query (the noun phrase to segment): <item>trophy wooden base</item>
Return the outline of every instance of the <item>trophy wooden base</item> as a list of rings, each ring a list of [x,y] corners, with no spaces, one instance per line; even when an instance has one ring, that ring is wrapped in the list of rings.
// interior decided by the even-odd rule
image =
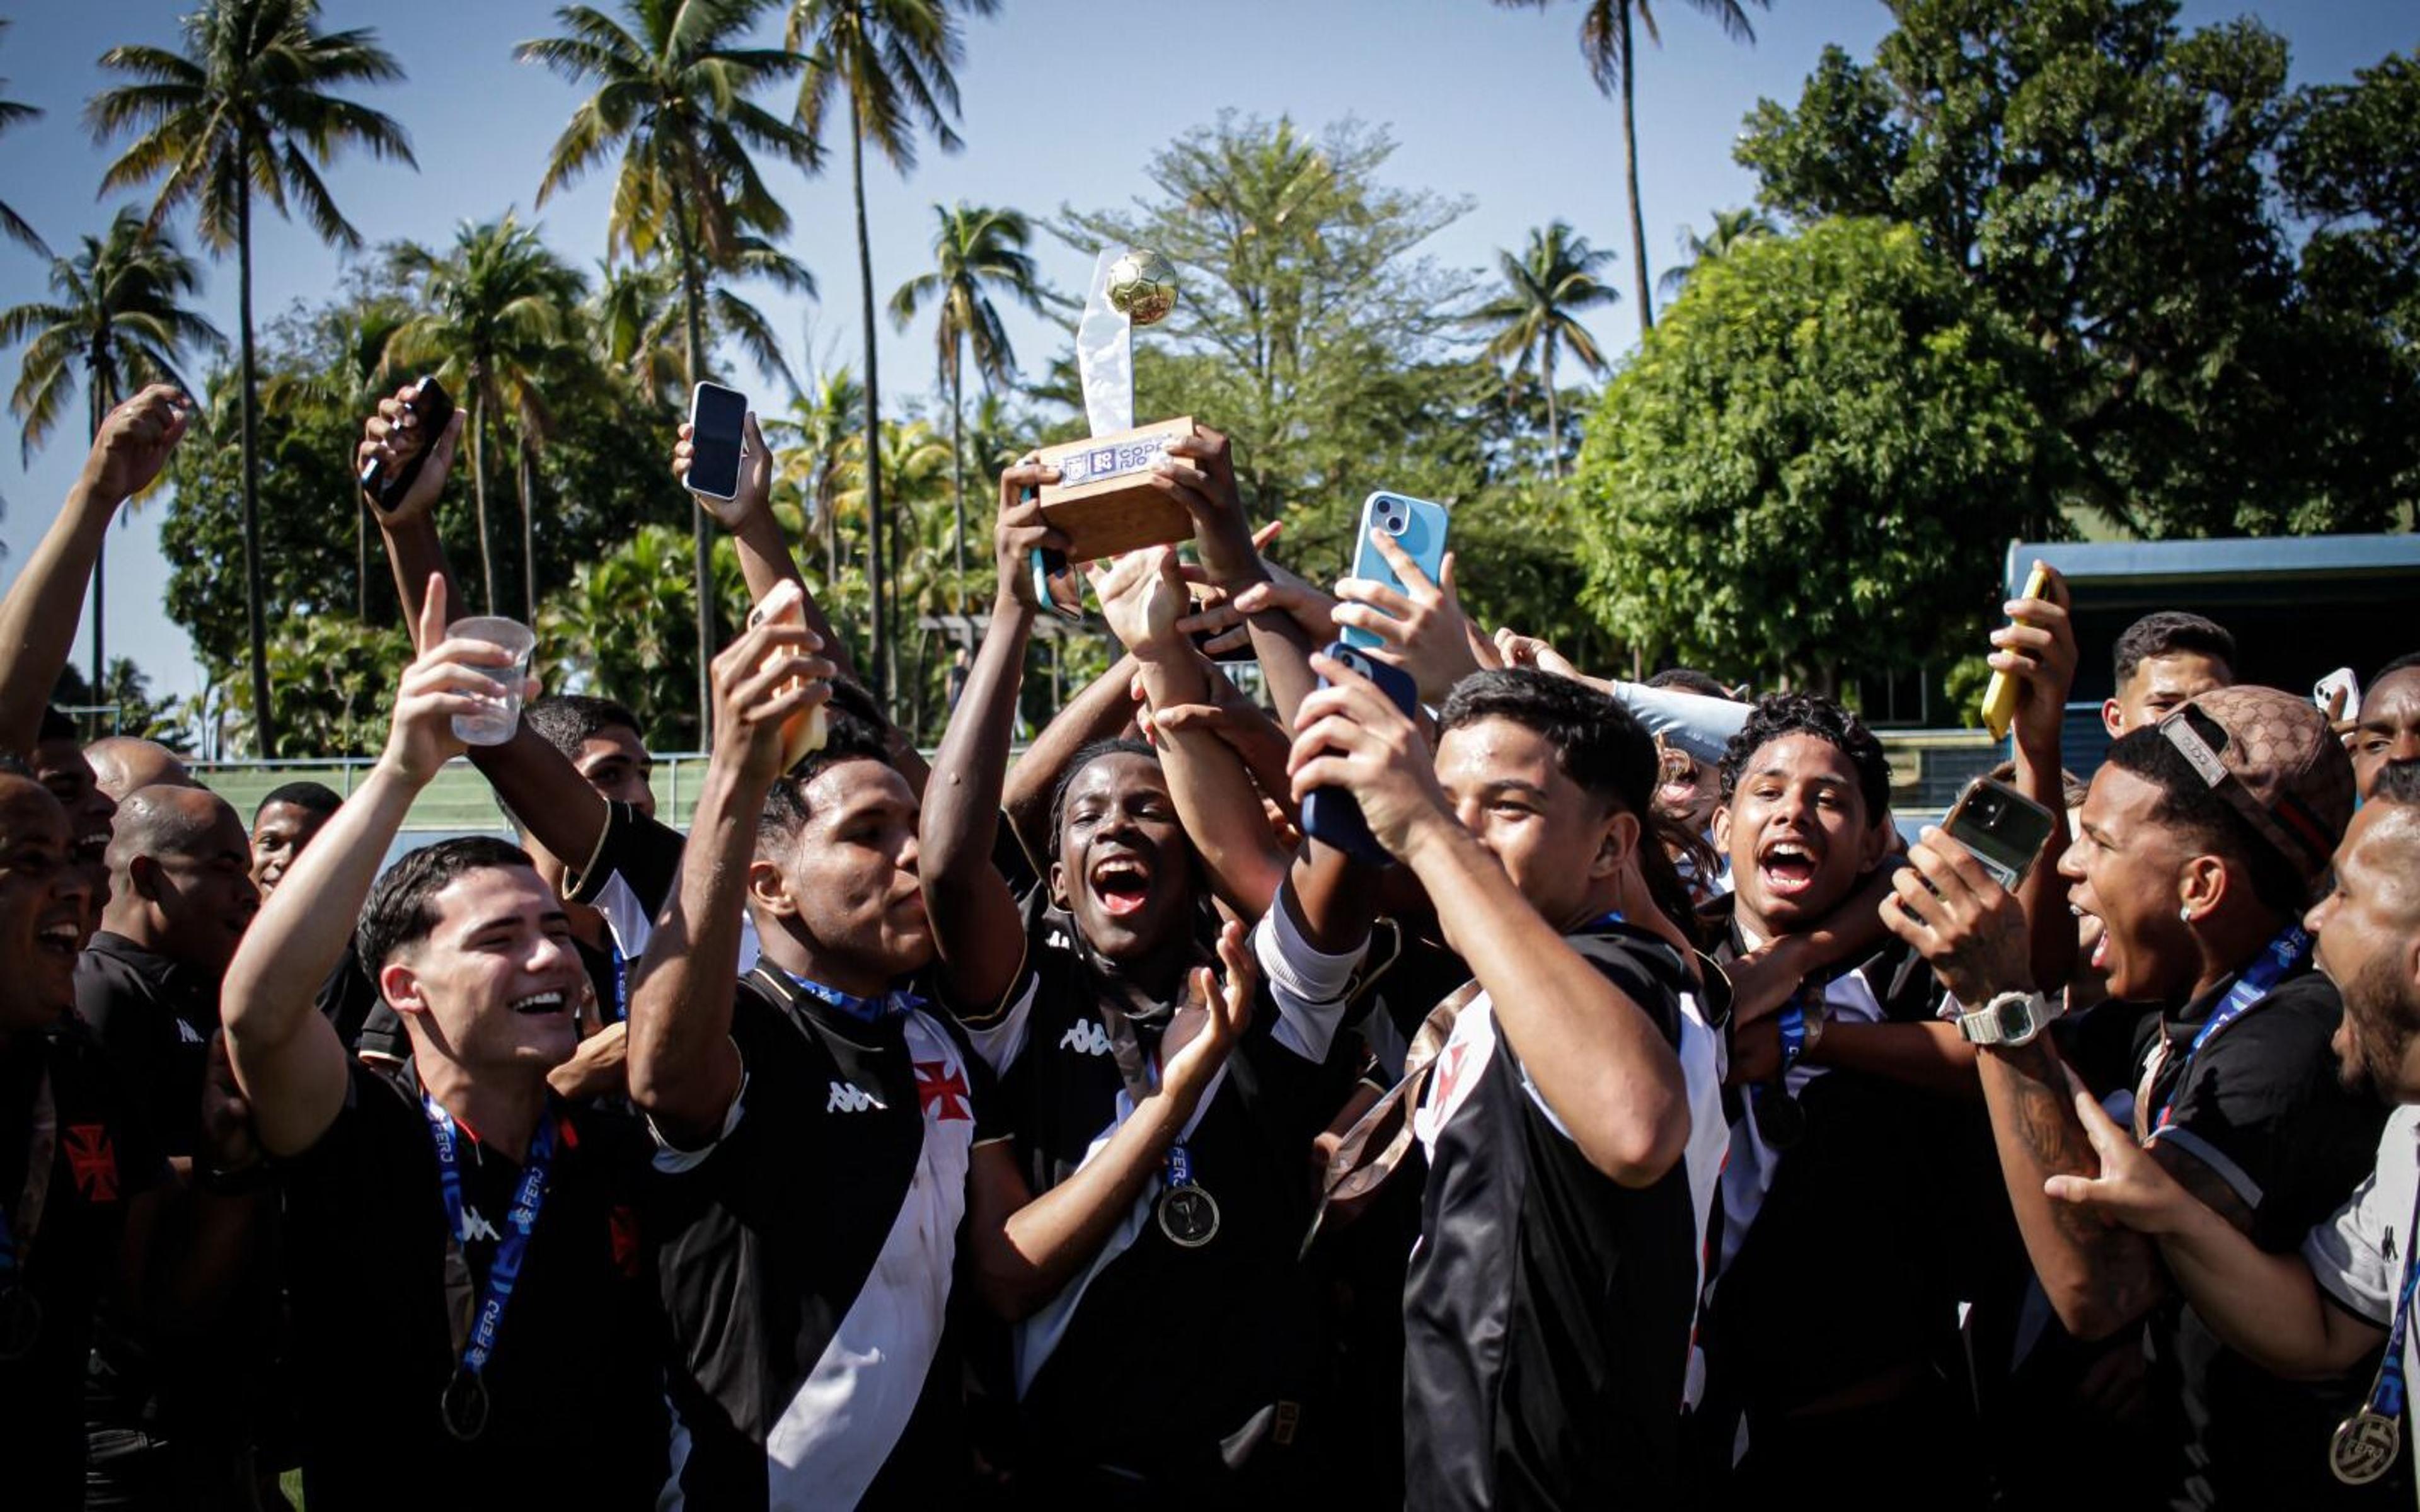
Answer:
[[[1040,448],[1039,460],[1061,469],[1063,481],[1040,487],[1038,498],[1045,517],[1069,538],[1068,558],[1072,563],[1102,558],[1148,546],[1184,540],[1194,534],[1192,518],[1182,505],[1151,484],[1151,471],[1170,441],[1197,433],[1194,420],[1188,415],[1095,438]]]

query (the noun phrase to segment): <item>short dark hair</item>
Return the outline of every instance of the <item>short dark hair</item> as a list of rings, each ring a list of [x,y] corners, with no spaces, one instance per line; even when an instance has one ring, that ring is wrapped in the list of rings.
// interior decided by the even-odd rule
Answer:
[[[2293,864],[2221,795],[2156,725],[2128,732],[2111,746],[2105,762],[2158,786],[2162,795],[2154,818],[2189,833],[2200,850],[2234,860],[2248,872],[2256,896],[2277,912],[2299,918],[2309,897],[2310,886]],[[2214,750],[2226,745],[2226,732],[2190,703],[2175,717],[2190,719]]]
[[[2402,760],[2386,764],[2380,771],[2369,797],[2369,801],[2420,807],[2420,760]]]
[[[871,761],[895,769],[885,728],[847,709],[830,702],[826,707],[827,735],[824,747],[808,754],[770,787],[759,814],[759,838],[777,837],[785,844],[794,839],[812,812],[806,795],[807,786],[825,770],[847,761]]]
[[[324,818],[336,812],[344,799],[334,790],[319,782],[308,780],[298,780],[282,784],[267,794],[256,807],[254,823],[257,825],[259,813],[273,804],[287,804]]]
[[[2184,611],[2162,610],[2144,616],[2127,628],[2118,639],[2113,653],[2115,682],[2121,689],[2146,659],[2180,653],[2203,655],[2223,662],[2232,671],[2236,665],[2237,646],[2231,632],[2208,618]]]
[[[362,909],[355,931],[356,952],[363,971],[374,980],[394,953],[426,937],[436,923],[432,897],[461,875],[485,869],[535,868],[529,854],[509,842],[489,836],[467,836],[444,841],[409,852],[379,877]]]
[[[2396,657],[2380,667],[2370,677],[2366,686],[2372,687],[2395,673],[2420,668],[2420,652],[2412,652]]]
[[[1735,702],[1730,689],[1713,675],[1693,668],[1676,667],[1658,671],[1647,679],[1647,687],[1662,689],[1676,689],[1702,696]]]
[[[1732,798],[1742,771],[1760,749],[1780,739],[1802,734],[1818,738],[1842,751],[1854,769],[1869,825],[1880,822],[1888,811],[1890,780],[1888,760],[1878,739],[1853,713],[1832,699],[1809,692],[1773,693],[1755,703],[1745,725],[1730,741],[1719,767],[1719,794],[1726,803]]]
[[[1481,672],[1466,678],[1451,690],[1437,717],[1437,735],[1490,718],[1503,718],[1538,733],[1555,751],[1559,769],[1582,789],[1644,820],[1648,817],[1661,764],[1652,741],[1632,714],[1612,698],[1588,685],[1528,668]]]
[[[623,703],[606,698],[579,694],[547,694],[530,702],[522,712],[527,728],[568,758],[576,755],[582,744],[612,728],[626,728],[644,740],[644,731],[636,715]]]
[[[1095,740],[1079,748],[1060,774],[1053,788],[1048,815],[1051,854],[1055,856],[1059,846],[1068,795],[1078,776],[1095,762],[1116,755],[1139,756],[1156,765],[1160,764],[1159,750],[1146,741],[1131,737],[1111,737]]]
[[[45,704],[37,737],[37,743],[48,743],[62,740],[81,740],[75,722],[54,705]]]

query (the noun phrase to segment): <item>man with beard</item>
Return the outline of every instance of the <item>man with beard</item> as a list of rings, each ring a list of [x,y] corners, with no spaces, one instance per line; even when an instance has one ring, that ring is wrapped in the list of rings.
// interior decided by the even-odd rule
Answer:
[[[2327,1463],[2337,1479],[2353,1484],[2410,1478],[2403,1407],[2415,1358],[2412,1326],[2415,1224],[2420,1222],[2420,764],[2404,761],[2385,767],[2335,854],[2335,886],[2304,920],[2316,938],[2315,964],[2341,992],[2344,1014],[2333,1041],[2342,1080],[2393,1104],[2369,1176],[2333,1217],[2310,1229],[2297,1255],[2267,1251],[2176,1180],[2088,1095],[2079,1090],[2074,1102],[2100,1162],[2100,1175],[2053,1177],[2047,1192],[2155,1240],[2169,1273],[2203,1319],[2231,1349],[2289,1381],[2339,1378],[2376,1362],[2369,1390],[2328,1442]]]
[[[2420,652],[2394,658],[2378,671],[2364,692],[2358,714],[2345,738],[2353,764],[2358,795],[2367,802],[2383,770],[2391,764],[2409,764],[2420,760]]]
[[[1330,1425],[1318,1386],[1326,1365],[1319,1312],[1297,1256],[1311,1212],[1304,1169],[1311,1140],[1345,1096],[1349,1078],[1326,1071],[1354,958],[1326,961],[1324,972],[1291,971],[1273,959],[1274,909],[1251,938],[1268,982],[1222,1076],[1142,1183],[1122,1189],[1119,1212],[1075,1278],[1021,1299],[1011,1365],[1019,1418],[1018,1492],[1037,1505],[1230,1505],[1253,1495],[1308,1501]],[[1088,1187],[1186,1041],[1187,978],[1231,949],[1230,989],[1245,958],[1239,928],[1218,929],[1208,887],[1157,751],[1138,740],[1089,744],[1060,777],[1046,876],[1007,879],[995,866],[995,841],[1024,655],[1037,610],[1026,564],[1030,548],[1063,544],[1025,493],[1056,475],[1028,461],[1003,474],[995,540],[1001,589],[984,640],[934,764],[939,774],[923,823],[924,888],[939,956],[938,984],[1000,1081],[1022,1180],[1047,1195]],[[1176,625],[1186,599],[1172,562],[1139,552],[1096,583],[1114,628],[1129,643],[1155,707],[1206,702],[1206,676]],[[1197,775],[1225,788],[1220,811],[1262,823],[1248,776],[1219,742],[1188,740],[1165,759],[1218,763]],[[1175,455],[1224,468],[1224,442],[1194,440]]]
[[[2330,1047],[2344,1019],[2336,986],[2314,970],[2301,918],[2326,872],[2353,801],[2350,766],[2320,711],[2290,694],[2249,686],[2209,692],[2118,742],[2093,781],[2059,872],[2071,883],[2070,904],[2105,926],[2090,964],[2106,974],[2112,997],[2153,1006],[2121,1057],[2077,1056],[2085,1078],[2167,1175],[2265,1250],[2283,1253],[2340,1204],[2369,1168],[2383,1110],[2340,1087]],[[2053,1178],[2094,1176],[2102,1160],[2076,1106],[2061,1051],[2042,1033],[2056,1011],[2036,989],[2023,908],[1958,844],[1931,831],[1913,848],[1885,922],[1920,951],[1963,1009],[1961,1030],[1977,1044],[2004,1177],[2035,1273],[2062,1324],[2084,1341],[2147,1329],[2159,1439],[2136,1458],[2159,1454],[2170,1504],[2185,1507],[2311,1505],[2343,1490],[2325,1470],[2329,1436],[2357,1399],[2357,1381],[2287,1383],[2238,1352],[2174,1287],[2156,1244],[2046,1196]]]

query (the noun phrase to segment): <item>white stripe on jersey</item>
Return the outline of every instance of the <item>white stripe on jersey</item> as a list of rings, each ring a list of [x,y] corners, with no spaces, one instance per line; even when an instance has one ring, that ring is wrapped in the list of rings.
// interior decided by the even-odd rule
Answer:
[[[768,1435],[768,1506],[778,1512],[854,1508],[884,1465],[915,1410],[941,1338],[954,1259],[954,1238],[965,1211],[974,1125],[966,1101],[944,1096],[926,1103],[918,1167],[875,1263],[828,1346]],[[967,1069],[954,1041],[926,1012],[915,1011],[904,1025],[911,1059],[943,1064],[942,1077],[964,1085]]]

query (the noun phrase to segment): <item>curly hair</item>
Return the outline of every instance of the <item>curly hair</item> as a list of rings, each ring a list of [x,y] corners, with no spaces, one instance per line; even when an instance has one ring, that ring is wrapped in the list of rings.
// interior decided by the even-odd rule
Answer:
[[[1730,741],[1719,768],[1719,794],[1726,804],[1732,798],[1743,771],[1757,753],[1771,743],[1794,735],[1812,735],[1844,753],[1854,770],[1868,825],[1879,822],[1888,810],[1890,782],[1887,758],[1878,739],[1854,714],[1833,700],[1817,694],[1794,692],[1771,694],[1757,702],[1743,727]]]

